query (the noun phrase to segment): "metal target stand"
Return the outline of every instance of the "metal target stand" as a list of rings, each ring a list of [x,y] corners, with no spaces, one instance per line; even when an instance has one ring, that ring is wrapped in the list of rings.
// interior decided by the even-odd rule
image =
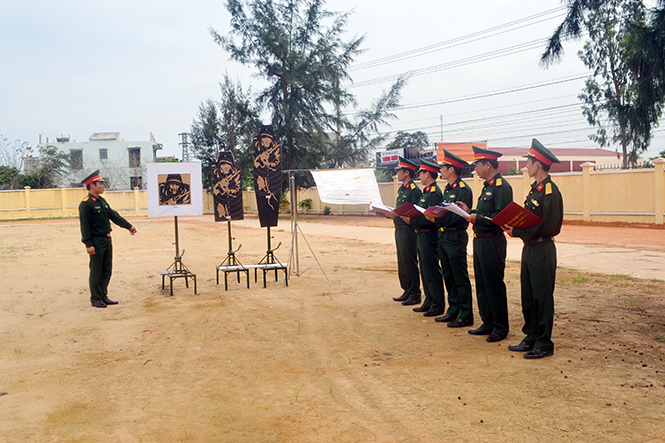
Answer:
[[[297,221],[297,191],[294,173],[300,171],[296,170],[291,170],[289,171],[283,171],[290,173],[289,177],[289,181],[291,208],[291,245],[290,245],[288,265],[289,272],[294,273],[297,277],[309,270],[320,270],[328,282],[330,282],[325,272],[311,246],[308,242]],[[301,272],[299,262],[299,253],[298,232],[307,245],[318,266],[319,267],[311,267],[307,268]],[[303,170],[299,172],[309,172],[309,170]],[[295,270],[294,267],[294,261],[295,263]]]

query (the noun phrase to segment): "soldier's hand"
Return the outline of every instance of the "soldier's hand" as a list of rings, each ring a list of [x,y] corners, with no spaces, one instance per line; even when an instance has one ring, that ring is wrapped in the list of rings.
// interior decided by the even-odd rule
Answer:
[[[133,226],[129,229],[129,231],[131,235],[135,235],[137,233],[137,229]]]
[[[476,215],[478,214],[473,213],[471,215],[470,213],[469,221],[471,224],[475,224],[476,222]]]
[[[513,232],[513,228],[512,226],[504,225],[502,228],[506,234],[507,234],[511,237],[514,237]]]
[[[89,255],[95,255],[96,253],[94,246],[89,246],[91,247],[87,247],[86,250]]]
[[[434,217],[429,215],[425,215],[426,219],[431,222],[435,222],[435,218]]]
[[[471,211],[469,207],[463,202],[462,201],[458,201],[454,203],[461,208],[463,210],[468,213],[472,212]]]

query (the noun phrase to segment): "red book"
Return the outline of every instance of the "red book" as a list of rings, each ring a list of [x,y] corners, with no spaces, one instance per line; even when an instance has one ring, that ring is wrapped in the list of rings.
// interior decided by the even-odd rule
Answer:
[[[423,208],[408,202],[405,202],[394,210],[395,213],[400,216],[405,216],[411,218],[416,218],[421,216],[426,210]]]
[[[491,220],[491,221],[500,226],[508,225],[517,228],[526,229],[537,225],[541,223],[542,219],[518,204],[514,202],[512,202]]]

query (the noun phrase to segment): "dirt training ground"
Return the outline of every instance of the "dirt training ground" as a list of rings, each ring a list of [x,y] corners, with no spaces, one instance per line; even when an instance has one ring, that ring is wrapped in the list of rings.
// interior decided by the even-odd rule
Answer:
[[[87,259],[76,221],[0,223],[0,245],[3,255],[0,300],[0,396],[0,442],[301,442],[580,441],[662,441],[665,431],[665,274],[639,280],[617,271],[603,273],[559,268],[555,298],[554,357],[529,362],[506,348],[522,339],[518,263],[510,259],[506,275],[511,323],[509,339],[495,344],[434,322],[391,300],[399,294],[391,228],[381,219],[357,217],[305,217],[300,226],[331,282],[317,269],[291,278],[287,287],[269,277],[267,290],[260,283],[230,280],[229,290],[215,284],[215,268],[228,252],[226,226],[207,217],[180,218],[180,248],[186,250],[183,261],[198,277],[199,295],[176,281],[175,296],[169,298],[156,271],[167,268],[174,256],[172,219],[130,219],[140,230],[134,238],[121,228],[114,227],[114,272],[109,295],[121,304],[98,310],[88,304]],[[558,246],[625,245],[654,254],[665,253],[665,230],[564,225]],[[235,246],[242,244],[238,257],[244,265],[258,262],[265,253],[266,233],[253,218],[234,225]],[[290,239],[288,219],[272,230],[277,258],[286,262]],[[301,270],[317,265],[303,238],[299,239]]]

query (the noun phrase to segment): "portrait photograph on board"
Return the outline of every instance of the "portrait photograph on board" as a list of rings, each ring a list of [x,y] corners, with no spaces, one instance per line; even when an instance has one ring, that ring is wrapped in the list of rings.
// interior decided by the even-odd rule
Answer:
[[[190,163],[148,163],[147,167],[148,183],[148,216],[155,217],[189,215],[203,215],[203,193],[201,167],[200,161]]]

